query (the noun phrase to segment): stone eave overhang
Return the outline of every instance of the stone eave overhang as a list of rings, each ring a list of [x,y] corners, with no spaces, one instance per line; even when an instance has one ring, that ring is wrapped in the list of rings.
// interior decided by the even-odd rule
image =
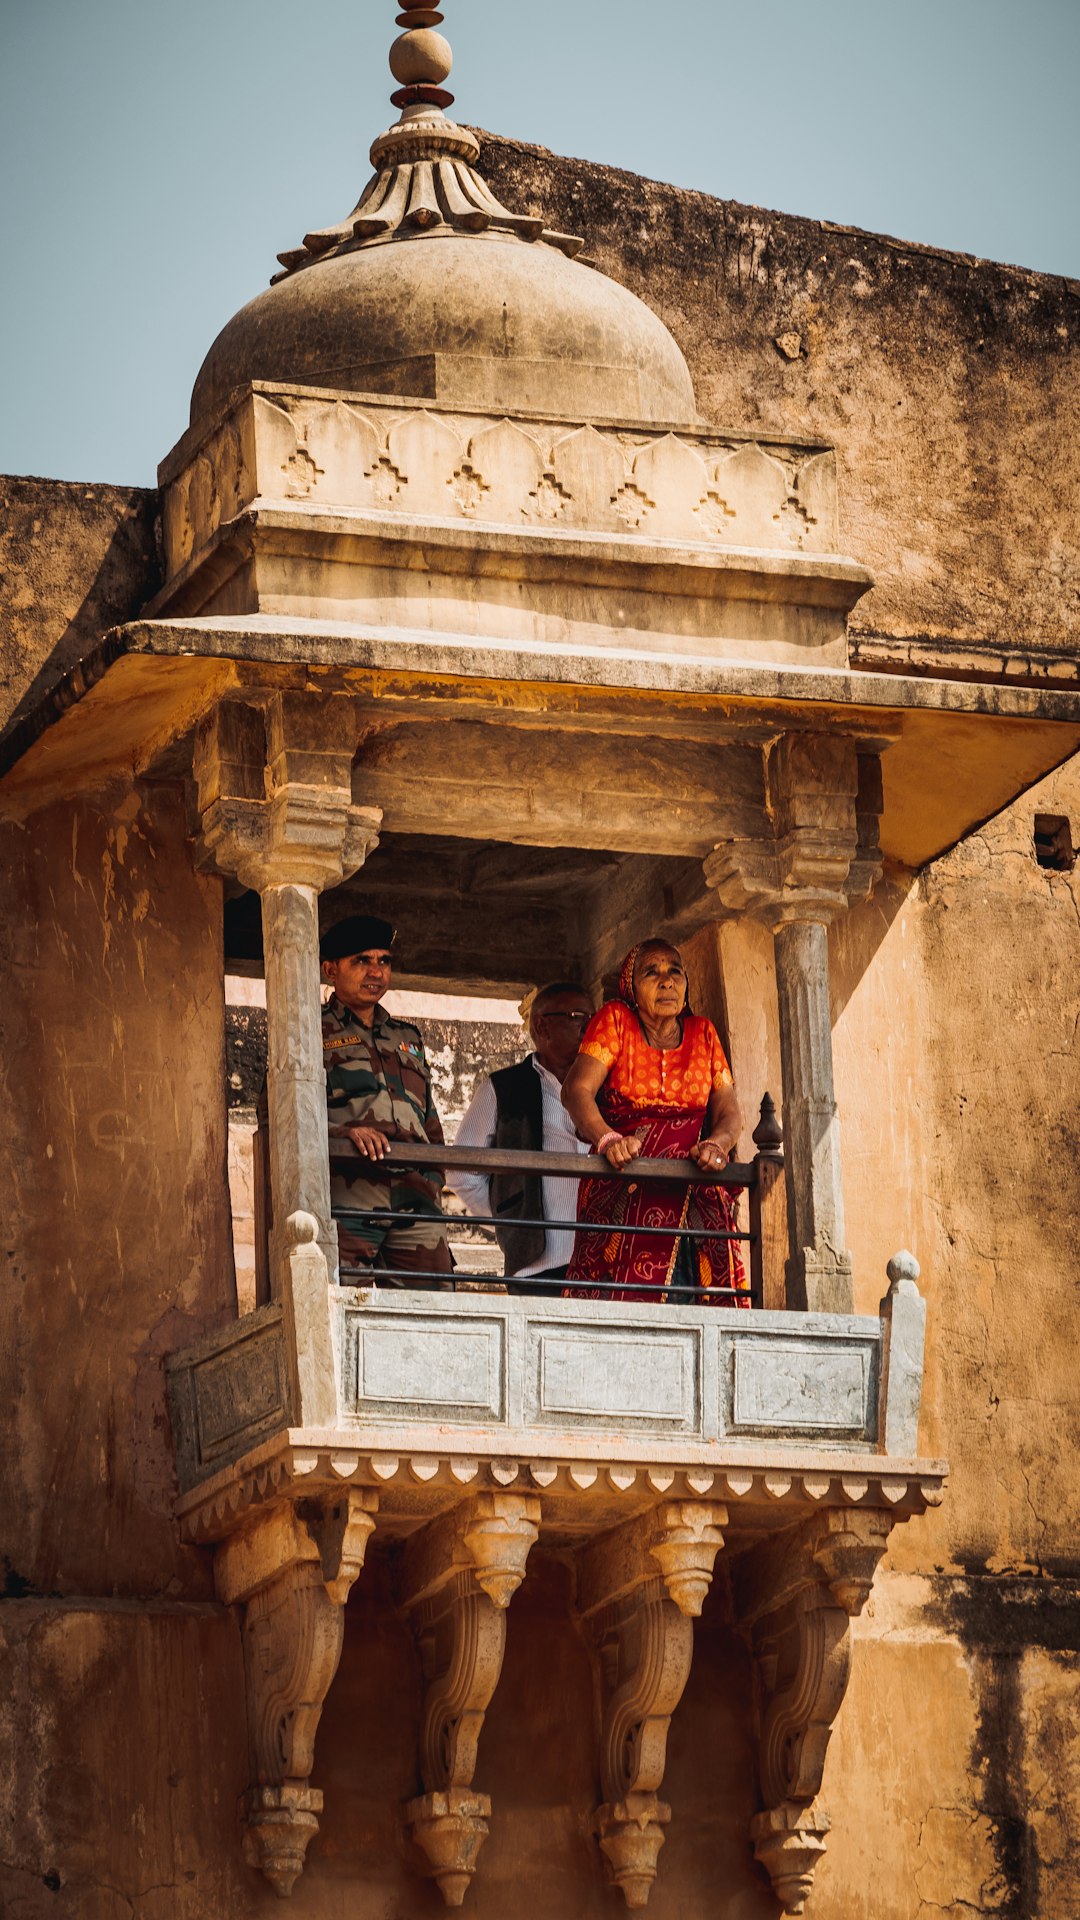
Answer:
[[[388,710],[408,702],[411,718],[491,713],[556,727],[606,720],[621,731],[707,738],[736,731],[779,732],[794,725],[855,733],[861,740],[887,742],[882,846],[887,855],[913,868],[925,865],[1080,749],[1080,696],[1077,692],[862,672],[830,667],[753,664],[699,656],[581,645],[571,650],[535,641],[525,645],[374,625],[263,615],[133,622],[115,630],[0,743],[0,809],[20,818],[69,793],[144,774],[224,693],[321,681],[327,690],[368,700]]]

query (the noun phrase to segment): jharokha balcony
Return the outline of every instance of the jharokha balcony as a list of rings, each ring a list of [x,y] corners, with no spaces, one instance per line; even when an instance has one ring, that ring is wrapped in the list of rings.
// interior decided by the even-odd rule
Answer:
[[[483,1719],[501,1675],[508,1611],[538,1545],[571,1562],[576,1611],[601,1656],[605,1701],[598,1758],[595,1832],[611,1879],[632,1908],[645,1905],[672,1810],[662,1797],[668,1721],[690,1679],[695,1627],[723,1555],[737,1623],[750,1639],[760,1679],[760,1809],[749,1838],[787,1911],[801,1912],[829,1822],[817,1799],[828,1736],[846,1688],[850,1620],[863,1606],[892,1526],[940,1499],[943,1465],[916,1458],[925,1312],[911,1255],[894,1258],[878,1316],[808,1309],[805,1270],[788,1257],[788,1223],[798,1226],[800,1166],[786,1167],[773,1102],[764,1096],[752,1160],[708,1174],[688,1162],[635,1161],[619,1177],[712,1180],[743,1188],[750,1309],[684,1287],[660,1301],[563,1298],[559,1281],[522,1297],[491,1276],[462,1271],[433,1291],[429,1276],[332,1268],[335,1216],[275,1210],[274,1151],[262,1207],[271,1298],[170,1364],[184,1536],[215,1547],[219,1595],[243,1606],[253,1774],[244,1809],[245,1854],[284,1895],[299,1875],[323,1800],[313,1781],[317,1722],[341,1652],[344,1604],[369,1552],[390,1548],[396,1601],[416,1635],[426,1686],[418,1766],[423,1791],[402,1809],[415,1854],[451,1906],[462,1904],[497,1806],[473,1786]],[[396,1145],[389,1166],[611,1174],[603,1159]],[[283,1113],[271,1031],[270,1109]],[[325,1135],[297,1150],[326,1166]],[[359,1161],[350,1143],[333,1142],[334,1164]]]

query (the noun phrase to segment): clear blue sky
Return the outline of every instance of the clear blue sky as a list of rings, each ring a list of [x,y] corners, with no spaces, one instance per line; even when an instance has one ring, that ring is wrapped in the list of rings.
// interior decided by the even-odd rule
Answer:
[[[5,294],[0,302],[0,471],[145,484],[186,424],[190,387],[207,346],[230,314],[268,282],[278,251],[349,210],[366,178],[369,140],[393,119],[385,52],[395,32],[393,0],[0,0],[0,176]],[[456,116],[486,128],[723,196],[1080,278],[1080,0],[738,0],[685,0],[681,6],[599,0],[448,0],[445,29],[455,48]]]

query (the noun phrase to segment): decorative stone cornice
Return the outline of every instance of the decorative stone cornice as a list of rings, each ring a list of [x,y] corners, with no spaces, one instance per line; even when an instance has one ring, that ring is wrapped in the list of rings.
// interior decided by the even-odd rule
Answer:
[[[418,1503],[434,1514],[469,1491],[537,1493],[571,1502],[585,1513],[594,1502],[625,1502],[628,1518],[659,1495],[674,1503],[721,1499],[732,1515],[763,1507],[773,1519],[778,1509],[796,1519],[832,1507],[882,1510],[902,1519],[941,1503],[946,1467],[940,1460],[899,1463],[869,1455],[829,1458],[808,1448],[800,1460],[730,1460],[710,1468],[690,1461],[638,1467],[620,1461],[552,1456],[512,1457],[501,1455],[372,1451],[347,1432],[313,1435],[289,1430],[258,1447],[247,1457],[181,1497],[177,1508],[184,1540],[203,1545],[227,1538],[262,1507],[284,1499],[356,1485],[380,1490],[388,1521],[398,1498],[404,1511],[415,1517]]]

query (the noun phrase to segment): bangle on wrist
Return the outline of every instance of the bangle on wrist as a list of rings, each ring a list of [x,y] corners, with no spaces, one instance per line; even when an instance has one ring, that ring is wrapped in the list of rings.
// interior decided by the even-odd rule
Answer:
[[[595,1145],[594,1151],[598,1153],[605,1153],[607,1148],[624,1137],[615,1130],[608,1130]]]

